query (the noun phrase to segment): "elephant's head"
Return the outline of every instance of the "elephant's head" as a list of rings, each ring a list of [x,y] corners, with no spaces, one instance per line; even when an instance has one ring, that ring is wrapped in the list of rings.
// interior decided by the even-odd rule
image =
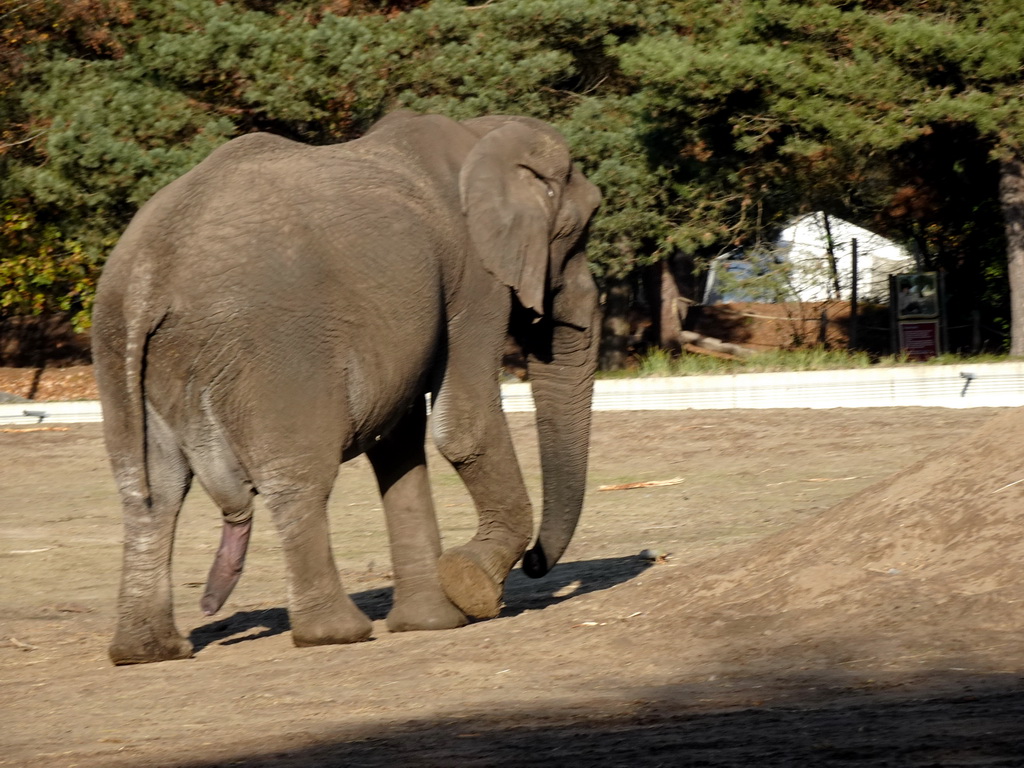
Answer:
[[[532,577],[544,576],[563,554],[578,521],[583,499],[590,428],[591,397],[599,337],[597,290],[587,264],[584,248],[589,221],[600,203],[600,193],[573,164],[565,139],[546,123],[528,118],[495,116],[466,121],[462,124],[479,137],[460,173],[460,193],[473,247],[488,270],[514,291],[518,306],[513,308],[511,329],[526,351],[536,407],[544,487],[543,515],[537,542],[523,559],[523,571]]]

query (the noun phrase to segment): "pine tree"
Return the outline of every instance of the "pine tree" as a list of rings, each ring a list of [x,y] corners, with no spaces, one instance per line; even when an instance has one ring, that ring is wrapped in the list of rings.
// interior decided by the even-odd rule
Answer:
[[[1024,353],[1024,243],[1021,239],[1021,163],[1024,129],[1021,112],[1024,19],[1013,1],[897,4],[750,0],[716,10],[701,2],[678,3],[679,20],[676,32],[643,39],[623,52],[624,69],[639,78],[650,118],[668,145],[664,165],[677,179],[681,226],[672,235],[684,248],[697,249],[702,241],[718,248],[727,232],[742,240],[756,239],[758,225],[817,205],[917,243],[928,265],[950,272],[950,285],[972,288],[957,297],[964,305],[998,288],[1000,265],[984,251],[993,247],[981,224],[1001,203],[1005,227],[1001,264],[1007,265],[1012,299],[1011,352]],[[965,188],[975,199],[963,201]]]
[[[601,281],[623,297],[639,279],[665,274],[660,261],[700,265],[724,250],[769,239],[791,216],[820,207],[916,245],[926,265],[949,273],[960,309],[986,308],[997,321],[1008,282],[1012,287],[1012,351],[1024,353],[1024,132],[1021,111],[1024,22],[1013,0],[896,3],[885,0],[740,0],[728,4],[706,0],[294,0],[270,3],[265,0],[40,0],[0,12],[0,245],[0,293],[9,312],[70,307],[84,319],[96,273],[111,245],[140,203],[230,137],[261,129],[313,144],[348,140],[394,106],[442,113],[458,118],[489,112],[526,114],[551,121],[565,132],[584,170],[602,188],[606,202],[592,232],[593,266]]]

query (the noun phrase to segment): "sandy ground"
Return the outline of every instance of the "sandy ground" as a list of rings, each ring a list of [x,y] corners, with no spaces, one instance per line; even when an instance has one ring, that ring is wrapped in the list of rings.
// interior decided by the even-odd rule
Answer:
[[[363,460],[343,466],[332,501],[332,542],[347,588],[377,625],[375,640],[353,646],[297,649],[290,643],[281,556],[268,516],[260,508],[246,574],[225,608],[213,620],[200,616],[197,599],[220,534],[216,510],[197,489],[181,515],[174,575],[178,624],[198,647],[192,660],[114,669],[106,659],[119,569],[120,516],[97,425],[0,431],[0,766],[499,766],[525,761],[557,765],[846,766],[1024,766],[1024,537],[1022,531],[1024,411],[921,409],[596,413],[591,474],[585,514],[565,562],[542,581],[512,574],[501,617],[447,632],[387,634],[382,621],[389,603],[388,558],[379,503]],[[468,536],[474,517],[454,472],[435,459],[432,478],[446,542]],[[530,415],[510,417],[530,489],[540,488]],[[602,485],[678,479],[676,484],[609,492]]]
[[[43,401],[70,401],[99,399],[91,364],[78,366],[38,368],[18,368],[0,367],[0,402],[28,400]]]

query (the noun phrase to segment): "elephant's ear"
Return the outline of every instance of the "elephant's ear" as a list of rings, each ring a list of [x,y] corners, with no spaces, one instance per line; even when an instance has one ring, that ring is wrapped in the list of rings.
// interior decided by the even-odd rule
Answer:
[[[573,255],[568,261],[562,274],[562,282],[553,299],[553,318],[557,321],[590,333],[595,333],[597,324],[598,292],[586,258],[585,252],[581,250]]]
[[[460,194],[471,244],[487,270],[504,283],[514,289],[521,304],[540,315],[545,314],[545,298],[549,276],[549,253],[555,218],[571,164],[568,148],[561,136],[552,130],[544,130],[522,122],[509,121],[486,133],[472,149],[460,173]]]
[[[585,248],[589,233],[590,222],[601,201],[601,192],[574,166],[568,183],[565,189],[552,243],[553,269],[550,281],[552,294],[552,315],[554,320],[570,325],[580,330],[591,329],[595,324],[595,314],[598,302],[596,286],[587,261]]]

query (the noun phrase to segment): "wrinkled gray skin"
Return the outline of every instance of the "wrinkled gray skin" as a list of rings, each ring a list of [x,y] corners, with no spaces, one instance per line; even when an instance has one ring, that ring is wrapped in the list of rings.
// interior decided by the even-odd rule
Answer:
[[[366,640],[372,624],[344,592],[329,545],[326,505],[340,462],[366,452],[382,493],[395,575],[394,607],[386,620],[391,631],[451,628],[498,612],[506,575],[521,557],[527,574],[541,576],[561,557],[576,524],[582,503],[597,341],[596,290],[583,254],[584,232],[601,196],[572,163],[564,139],[550,126],[532,119],[496,116],[465,121],[401,112],[385,117],[364,138],[340,145],[313,148],[261,133],[233,140],[155,196],[136,216],[110,258],[99,285],[94,312],[94,351],[105,417],[105,438],[124,508],[125,538],[118,624],[109,654],[116,665],[190,657],[193,647],[175,628],[169,567],[177,515],[194,475],[223,512],[223,535],[200,606],[209,615],[220,609],[241,573],[251,526],[253,495],[263,495],[280,536],[289,574],[289,615],[296,646]],[[544,508],[537,542],[528,553],[533,515],[499,402],[498,363],[509,331],[525,345],[535,395],[544,480]],[[468,543],[442,553],[424,459],[425,393],[432,395],[432,438],[468,487],[479,513],[479,530]]]

